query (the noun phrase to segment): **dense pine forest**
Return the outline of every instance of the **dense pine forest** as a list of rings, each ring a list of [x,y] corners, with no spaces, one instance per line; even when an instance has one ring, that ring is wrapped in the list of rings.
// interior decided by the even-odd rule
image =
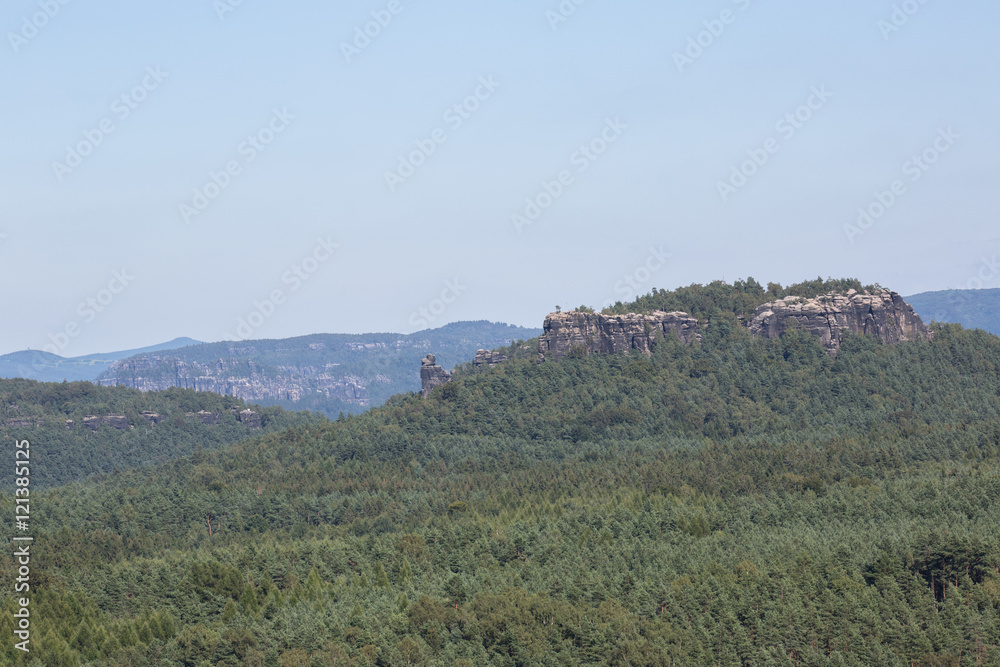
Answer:
[[[306,412],[289,412],[277,407],[249,406],[238,398],[175,388],[147,393],[123,387],[100,387],[88,382],[43,383],[21,379],[0,379],[0,434],[7,443],[16,438],[32,441],[36,457],[32,467],[34,488],[50,487],[81,480],[90,475],[160,463],[204,449],[210,450],[245,439],[257,430],[271,432],[322,419]],[[0,484],[7,490],[13,486],[14,468],[0,468]],[[240,422],[239,413],[252,407],[256,415],[252,422]],[[86,421],[94,416],[99,420],[92,429]]]
[[[1000,340],[982,331],[935,324],[933,340],[884,345],[863,336],[847,337],[834,358],[809,334],[793,329],[777,340],[753,339],[739,320],[769,298],[862,287],[856,280],[761,286],[751,280],[654,292],[612,311],[684,310],[708,321],[701,342],[688,347],[670,336],[658,341],[652,355],[573,355],[559,362],[539,361],[529,340],[506,349],[510,360],[493,368],[465,365],[427,397],[400,394],[378,409],[334,421],[275,412],[274,420],[300,420],[143,467],[131,467],[32,494],[31,654],[13,648],[15,600],[8,594],[1,616],[3,664],[60,666],[345,665],[748,665],[1000,666]],[[72,410],[53,398],[60,385],[4,385],[4,404],[20,401],[56,422]],[[50,432],[7,428],[7,438],[29,438],[40,448]],[[17,564],[0,558],[3,581],[14,581]],[[12,486],[0,497],[6,516],[14,516]]]

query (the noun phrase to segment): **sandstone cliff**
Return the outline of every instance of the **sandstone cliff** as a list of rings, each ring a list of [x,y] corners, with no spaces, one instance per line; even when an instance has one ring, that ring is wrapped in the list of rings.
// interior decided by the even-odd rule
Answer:
[[[196,345],[170,351],[145,353],[115,363],[95,381],[103,386],[126,386],[145,391],[178,387],[235,396],[251,403],[282,406],[292,410],[306,409],[323,412],[334,419],[341,412],[350,413],[381,404],[391,396],[420,389],[419,362],[431,349],[444,367],[471,360],[479,349],[489,350],[538,336],[541,329],[529,329],[497,323],[479,321],[451,323],[440,328],[408,334],[379,333],[359,334],[317,334],[286,339],[233,341]],[[499,358],[495,355],[485,363],[492,364]]]
[[[479,367],[485,365],[492,367],[504,362],[508,359],[507,355],[494,350],[489,350],[479,349],[476,354],[472,362],[475,367]]]
[[[698,320],[683,312],[654,312],[650,314],[605,315],[598,313],[571,311],[549,314],[544,321],[544,333],[539,339],[539,351],[545,359],[558,360],[575,348],[579,348],[588,353],[621,353],[636,349],[650,355],[655,338],[674,335],[687,344],[700,339],[700,326]]]
[[[451,374],[441,366],[436,364],[436,358],[434,354],[429,354],[422,360],[420,373],[422,389],[421,394],[424,398],[429,394],[432,389],[448,382],[451,380]]]
[[[752,335],[768,338],[777,338],[790,328],[799,326],[819,338],[829,353],[836,354],[845,332],[873,336],[887,344],[932,338],[931,331],[899,294],[886,289],[866,294],[850,290],[843,294],[831,293],[814,298],[788,297],[759,306],[749,319],[739,318]],[[598,313],[572,311],[550,314],[545,318],[543,335],[539,339],[539,352],[545,359],[556,360],[564,357],[576,348],[586,353],[621,353],[637,350],[650,355],[656,337],[674,335],[687,344],[700,340],[700,322],[684,312],[655,312],[648,314],[606,315]]]
[[[819,337],[828,352],[835,355],[840,346],[844,332],[874,336],[886,344],[931,338],[932,332],[898,293],[887,290],[864,294],[851,290],[844,294],[829,294],[812,299],[789,297],[762,305],[756,309],[748,325],[751,334],[767,338],[778,338],[791,326],[799,326]]]
[[[143,391],[163,390],[173,386],[234,396],[249,402],[262,402],[272,400],[298,401],[305,395],[320,394],[362,406],[369,405],[367,382],[361,378],[337,373],[336,363],[319,366],[306,364],[265,367],[252,361],[237,359],[219,359],[214,365],[183,361],[171,356],[150,355],[114,362],[109,371],[110,377],[100,379],[99,384],[106,386],[126,386]],[[374,382],[387,381],[380,376],[375,376]]]

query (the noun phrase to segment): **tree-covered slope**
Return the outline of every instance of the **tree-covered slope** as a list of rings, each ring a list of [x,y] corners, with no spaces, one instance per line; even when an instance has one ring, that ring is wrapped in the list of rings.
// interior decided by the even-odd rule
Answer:
[[[309,413],[293,413],[274,407],[248,406],[241,400],[211,393],[177,389],[145,393],[123,387],[111,388],[96,386],[88,382],[62,383],[41,383],[29,380],[0,379],[0,435],[5,443],[27,438],[33,444],[35,455],[32,467],[34,488],[56,486],[94,474],[154,464],[190,454],[201,449],[209,450],[246,439],[259,427],[266,432],[282,430],[292,425],[315,422],[322,418]],[[0,468],[0,483],[6,488],[13,484],[14,467]],[[241,422],[239,413],[252,407],[256,417]],[[92,417],[98,417],[93,429],[89,424]]]
[[[673,290],[654,289],[648,294],[627,303],[619,302],[603,310],[608,314],[648,313],[654,311],[682,311],[701,319],[707,318],[717,309],[740,316],[747,316],[764,303],[790,296],[812,298],[832,292],[845,292],[850,289],[866,292],[876,289],[876,285],[863,286],[858,279],[824,279],[820,277],[785,287],[777,283],[768,283],[766,289],[752,277],[731,284],[718,280],[705,285],[695,284]]]
[[[38,658],[46,664],[274,665],[991,665],[1000,655],[1000,338],[952,325],[937,326],[934,340],[885,345],[861,336],[847,338],[834,359],[812,336],[796,330],[775,341],[752,338],[729,308],[709,308],[710,323],[698,345],[661,340],[650,357],[591,355],[541,363],[527,350],[493,369],[464,367],[426,399],[408,393],[362,415],[262,435],[232,446],[45,492],[35,500]],[[0,573],[12,577],[10,560],[0,560]],[[0,624],[13,624],[9,601]],[[6,659],[28,663],[7,646]]]

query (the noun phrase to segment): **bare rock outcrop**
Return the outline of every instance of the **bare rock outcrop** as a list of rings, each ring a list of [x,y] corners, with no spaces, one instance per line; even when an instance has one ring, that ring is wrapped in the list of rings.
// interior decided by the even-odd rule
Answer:
[[[421,394],[424,398],[428,395],[432,389],[448,382],[451,380],[451,374],[442,367],[436,364],[436,357],[432,354],[428,354],[421,362],[421,368],[420,372],[422,389]]]
[[[142,414],[143,418],[147,420],[150,425],[154,425],[158,423],[165,418],[158,413],[151,411],[143,411]]]
[[[178,387],[238,397],[246,401],[299,400],[304,396],[319,393],[363,406],[369,405],[368,381],[356,376],[337,373],[336,363],[323,366],[279,366],[264,368],[252,360],[246,361],[239,358],[221,359],[210,364],[187,362],[168,355],[153,354],[113,362],[109,369],[97,382],[103,386],[126,386],[146,392]]]
[[[505,354],[495,351],[479,349],[476,354],[473,360],[473,365],[476,367],[487,365],[491,367],[495,366],[507,360],[509,358]]]
[[[751,334],[767,338],[778,338],[791,327],[800,326],[812,334],[818,336],[829,353],[836,354],[845,332],[874,336],[886,344],[932,338],[932,332],[898,293],[887,290],[865,293],[850,290],[845,294],[832,293],[815,298],[789,297],[762,305],[756,309],[749,324]]]
[[[203,424],[210,425],[216,425],[220,422],[221,416],[218,414],[203,410],[196,413],[185,413],[185,416],[189,418],[195,418]]]
[[[237,417],[240,422],[246,424],[253,430],[257,430],[261,429],[261,419],[260,414],[249,409],[245,409],[239,412]]]
[[[687,345],[700,339],[700,326],[697,319],[683,312],[667,312],[657,311],[647,314],[605,315],[600,313],[571,311],[549,314],[544,321],[544,333],[539,339],[539,351],[546,359],[558,360],[566,356],[575,348],[582,349],[586,354],[601,353],[624,353],[635,349],[650,355],[656,338],[674,335]]]

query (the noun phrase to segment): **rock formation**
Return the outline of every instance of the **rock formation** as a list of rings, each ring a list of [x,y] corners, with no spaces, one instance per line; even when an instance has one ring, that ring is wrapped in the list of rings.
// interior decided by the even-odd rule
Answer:
[[[203,410],[196,413],[190,412],[185,414],[186,417],[191,418],[195,418],[203,424],[210,425],[215,425],[219,423],[221,416],[218,414]]]
[[[428,354],[421,362],[421,370],[420,370],[422,390],[421,395],[425,398],[433,388],[449,382],[451,378],[451,374],[442,367],[436,364],[436,357],[432,354]]]
[[[832,293],[809,299],[802,297],[788,297],[759,306],[748,320],[739,318],[752,335],[767,338],[779,338],[788,328],[798,326],[818,337],[829,353],[836,354],[845,332],[873,336],[886,344],[932,338],[932,332],[898,293],[883,289],[868,294],[850,290],[844,294]],[[700,339],[700,323],[686,313],[656,311],[650,314],[604,315],[599,313],[572,311],[550,314],[545,318],[543,335],[539,339],[539,352],[544,359],[559,360],[577,348],[584,353],[624,353],[635,349],[650,355],[656,337],[675,335],[687,345]]]
[[[845,332],[874,336],[884,343],[893,343],[931,338],[932,333],[908,304],[896,293],[886,289],[865,295],[850,289],[846,294],[828,294],[812,299],[789,297],[762,305],[756,309],[749,324],[751,334],[767,338],[778,338],[791,326],[799,326],[819,337],[829,353],[836,354]]]
[[[15,418],[7,420],[3,424],[4,426],[14,428],[20,428],[41,426],[42,418],[28,417],[29,418]]]
[[[150,355],[113,362],[106,376],[96,381],[103,386],[127,386],[144,392],[177,387],[234,396],[249,402],[281,400],[299,401],[303,396],[319,394],[363,406],[369,405],[367,381],[353,375],[337,374],[337,364],[322,366],[285,366],[263,367],[252,360],[233,358],[206,364],[187,362],[168,355]]]
[[[485,365],[492,367],[507,360],[507,356],[499,352],[481,349],[479,349],[476,354],[472,364],[476,367],[479,367]]]
[[[160,414],[152,411],[143,411],[142,414],[143,418],[147,420],[151,425],[155,425],[164,419]]]
[[[700,339],[698,320],[683,312],[666,312],[658,311],[648,314],[607,315],[589,312],[570,311],[549,314],[544,321],[544,333],[539,339],[539,351],[546,359],[555,360],[563,358],[575,348],[580,348],[586,353],[620,353],[637,350],[650,355],[655,338],[674,335],[687,344]]]
[[[249,409],[245,409],[238,413],[238,421],[247,425],[253,430],[257,430],[261,429],[261,419],[259,413],[256,412]]]

